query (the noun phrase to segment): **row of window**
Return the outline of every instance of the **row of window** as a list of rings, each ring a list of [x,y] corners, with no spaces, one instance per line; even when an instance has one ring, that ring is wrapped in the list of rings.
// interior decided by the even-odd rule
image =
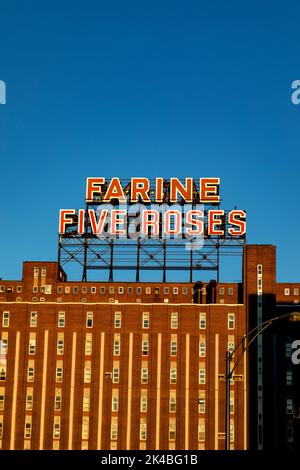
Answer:
[[[97,294],[97,292],[103,295],[107,292],[111,295],[117,293],[121,295],[125,294],[126,291],[128,295],[129,294],[133,294],[134,290],[137,295],[141,295],[143,292],[143,288],[139,286],[134,289],[132,286],[125,287],[121,286],[115,288],[115,286],[109,286],[108,288],[101,286],[98,291],[96,286],[89,287],[89,292],[92,294]],[[144,288],[144,293],[147,295],[153,294],[158,295],[162,292],[166,295],[170,294],[171,292],[175,295],[179,295],[179,287],[172,287],[174,288],[166,287],[162,288],[158,287],[153,288],[148,286]],[[66,294],[71,294],[71,286],[57,286],[57,293],[60,294],[64,292]],[[78,286],[72,286],[72,294],[78,294],[80,289]],[[81,286],[81,294],[88,294],[88,286]],[[180,292],[184,295],[188,294],[188,287],[182,287]],[[34,290],[33,292],[38,292],[38,290]],[[191,294],[194,292],[191,290]]]
[[[148,412],[148,389],[141,389],[140,408],[140,412]],[[169,413],[176,413],[177,409],[177,401],[176,390],[170,390],[169,403]],[[111,406],[112,412],[118,412],[119,408],[119,389],[112,389],[112,404]],[[201,391],[199,396],[198,403],[198,413],[205,413],[206,409],[206,404],[205,391]],[[230,391],[230,413],[233,414],[234,412],[234,391]]]
[[[154,288],[147,286],[144,291],[146,295],[154,294],[159,295],[162,291],[165,295],[169,295],[172,292],[174,296],[179,294],[179,287],[175,287],[171,288],[168,286],[162,288],[158,287],[154,287]],[[125,294],[125,290],[129,295],[133,293],[134,289],[132,286],[125,287],[121,286],[115,288],[115,286],[110,286],[106,289],[103,285],[98,291],[101,295],[105,295],[106,291],[110,294],[113,294],[117,293],[121,295]],[[78,294],[80,288],[77,286],[65,286],[63,289],[63,286],[57,286],[57,293],[60,294],[64,292],[66,294],[71,294],[71,288],[74,295]],[[39,287],[35,285],[33,287],[33,292],[36,293],[40,291],[42,293],[51,294],[52,289],[52,285],[46,285]],[[141,295],[144,289],[140,286],[135,288],[136,295]],[[97,294],[97,289],[96,285],[89,288],[89,292],[92,294]],[[181,290],[182,295],[188,295],[188,287],[182,287]],[[228,287],[227,291],[228,295],[234,295],[234,287]],[[88,293],[88,286],[82,286],[80,291],[84,294]],[[225,288],[220,286],[219,291],[220,296],[225,295]],[[13,292],[15,286],[11,286],[6,288],[6,292]],[[22,292],[22,286],[16,286],[16,292],[18,293]],[[5,292],[5,286],[0,286],[0,293]],[[294,289],[294,295],[298,295],[299,291],[298,289]],[[190,292],[192,296],[194,292],[193,287]],[[296,290],[298,293],[295,293]]]
[[[178,312],[172,312],[170,318],[170,329],[177,329],[179,322]],[[142,328],[147,330],[150,326],[150,317],[149,312],[143,312],[142,319]],[[86,312],[86,317],[85,326],[88,328],[92,328],[94,323],[93,312],[89,311],[90,312]],[[57,320],[57,326],[61,328],[65,327],[65,312],[59,310]],[[10,319],[10,311],[4,311],[2,315],[2,327],[9,327]],[[114,317],[114,328],[121,328],[122,320],[122,316],[121,312],[115,312]],[[206,312],[199,312],[199,329],[206,329]],[[32,311],[30,314],[30,327],[37,327],[38,315],[37,311]],[[227,321],[228,323],[228,329],[235,329],[235,313],[228,313]]]
[[[292,289],[288,288],[285,288],[284,291],[284,295],[287,296],[292,295]],[[293,291],[293,295],[295,296],[299,296],[299,288],[294,288]]]
[[[25,415],[24,434],[24,439],[31,439],[32,435],[32,415]],[[82,440],[89,440],[89,416],[82,416],[81,436]],[[53,422],[53,439],[59,439],[61,435],[61,417],[55,414]],[[176,441],[176,418],[169,417],[168,436],[169,441]],[[118,440],[118,418],[112,416],[110,434],[110,439],[114,441]],[[198,418],[198,442],[205,441],[205,418]],[[139,439],[143,441],[147,439],[147,422],[146,418],[140,418]],[[234,421],[230,419],[230,442],[234,442]],[[0,439],[3,439],[3,417],[1,414],[0,419]]]
[[[140,408],[140,412],[148,412],[148,389],[141,389]],[[54,411],[61,411],[62,403],[62,388],[55,388],[54,407]],[[27,387],[26,392],[26,396],[25,407],[26,411],[31,411],[33,408],[33,387]],[[174,414],[177,410],[177,401],[176,390],[170,390],[169,403],[169,412]],[[84,388],[83,393],[83,398],[82,409],[86,412],[90,411],[90,388]],[[118,412],[119,408],[119,390],[114,388],[112,391],[112,402],[111,406],[112,412]],[[198,403],[198,413],[205,413],[206,407],[205,391],[201,391],[199,396]],[[5,388],[0,386],[0,410],[4,410],[5,406]],[[230,391],[230,413],[234,413],[234,391]]]

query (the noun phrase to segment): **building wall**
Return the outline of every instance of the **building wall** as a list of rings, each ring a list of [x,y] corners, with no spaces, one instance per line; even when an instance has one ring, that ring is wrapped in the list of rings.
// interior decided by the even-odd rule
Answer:
[[[0,442],[3,449],[53,449],[223,449],[225,425],[225,354],[229,342],[237,344],[246,332],[246,313],[244,305],[237,303],[240,286],[236,284],[223,284],[216,286],[216,303],[207,303],[208,285],[202,285],[202,304],[195,303],[195,287],[191,284],[68,283],[56,263],[24,263],[23,281],[1,281],[0,303],[1,321],[1,370],[0,395],[4,397],[0,420],[3,424]],[[236,371],[236,380],[230,386],[234,394],[234,409],[230,417],[234,430],[231,448],[242,449],[247,448],[247,381],[246,356],[243,357]],[[141,396],[147,396],[147,410],[141,411]],[[205,370],[205,383],[199,383],[199,370]],[[27,369],[34,366],[34,378],[31,382]],[[57,367],[62,367],[62,380],[58,382]],[[61,396],[61,409],[55,409],[55,401]],[[228,314],[234,315],[234,324],[228,324]],[[171,356],[171,342],[178,344],[176,349]],[[32,410],[27,397],[30,393],[33,397]],[[112,397],[119,397],[114,402],[117,408],[112,411]],[[177,399],[170,410],[170,396]],[[141,373],[149,371],[142,384]],[[148,343],[148,351],[142,348],[143,341]],[[58,340],[64,340],[60,343],[62,355],[58,350]],[[172,368],[174,384],[169,382]],[[205,343],[201,350],[204,355],[200,357],[200,343]],[[64,326],[59,312],[64,312]],[[113,423],[117,423],[115,436]]]

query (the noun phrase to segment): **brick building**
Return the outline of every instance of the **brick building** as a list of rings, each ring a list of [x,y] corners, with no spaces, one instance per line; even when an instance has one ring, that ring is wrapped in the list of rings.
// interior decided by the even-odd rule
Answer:
[[[236,345],[253,325],[271,316],[276,305],[287,301],[292,305],[298,304],[300,284],[276,284],[276,251],[274,246],[245,245],[242,283],[183,283],[69,282],[57,262],[24,262],[22,281],[0,281],[0,333],[1,345],[0,368],[0,444],[2,449],[224,449],[225,441],[225,353]],[[262,335],[252,350],[244,353],[230,386],[230,444],[232,449],[246,449],[250,446],[262,448],[267,429],[263,419],[266,404],[264,370],[264,340]]]

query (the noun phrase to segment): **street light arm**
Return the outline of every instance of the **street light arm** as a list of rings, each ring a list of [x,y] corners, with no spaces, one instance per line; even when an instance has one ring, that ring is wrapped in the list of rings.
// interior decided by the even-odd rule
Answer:
[[[247,345],[240,354],[237,358],[232,368],[229,372],[230,378],[231,378],[234,371],[238,365],[244,353],[249,347],[252,342],[255,341],[256,338],[274,322],[272,321],[268,321],[256,334],[247,344]],[[245,335],[242,339],[242,341],[238,344],[241,344],[248,336],[249,335]]]

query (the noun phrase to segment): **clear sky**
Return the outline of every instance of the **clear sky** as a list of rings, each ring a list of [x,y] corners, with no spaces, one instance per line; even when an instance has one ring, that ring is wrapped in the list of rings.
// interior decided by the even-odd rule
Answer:
[[[58,210],[64,207],[83,208],[86,176],[195,176],[220,176],[223,207],[247,209],[247,243],[277,244],[277,277],[279,281],[300,281],[299,200],[300,107],[291,103],[291,82],[299,78],[300,1],[204,1],[174,0],[104,1],[28,0],[24,2],[11,0],[0,4],[0,77],[7,85],[7,104],[0,105],[1,211],[0,254],[0,277],[7,279],[20,278],[22,260],[57,260]],[[223,281],[235,278],[228,264],[222,272]]]

